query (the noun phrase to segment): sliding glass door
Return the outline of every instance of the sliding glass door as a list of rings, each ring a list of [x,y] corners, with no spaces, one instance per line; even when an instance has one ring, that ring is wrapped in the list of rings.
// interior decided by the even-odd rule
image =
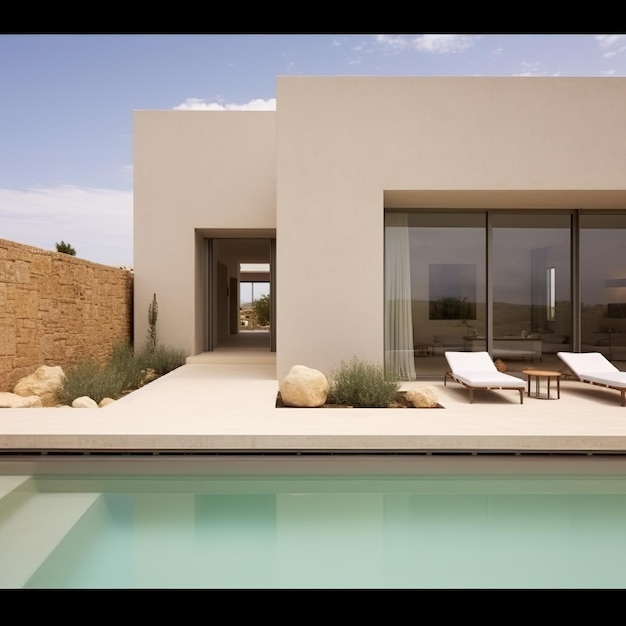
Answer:
[[[556,354],[560,351],[599,351],[613,361],[626,361],[626,214],[577,211],[492,210],[488,211],[416,211],[390,212],[386,215],[385,275],[386,356],[403,354],[405,364],[409,354],[413,353],[414,375],[409,365],[402,368],[404,379],[441,377],[446,369],[445,352],[487,350],[494,359],[501,359],[512,374],[532,366],[558,370],[562,365]],[[386,366],[401,362],[388,358]]]
[[[565,212],[554,214],[528,212],[524,214],[504,213],[491,214],[491,281],[493,330],[492,357],[500,357],[506,361],[522,361],[540,362],[546,357],[550,360],[556,359],[557,350],[572,350],[571,246],[571,215]]]
[[[623,362],[615,364],[624,369],[626,358],[626,215],[589,213],[580,215],[580,302],[581,352],[595,351],[603,353],[609,360]]]
[[[405,355],[410,353],[417,377],[428,375],[440,375],[443,367],[443,354],[445,350],[464,350],[484,340],[486,317],[486,213],[430,212],[407,212],[386,214],[385,316],[386,324],[385,340],[386,368],[390,371],[398,371],[397,363],[401,361],[401,351]],[[410,331],[410,338],[407,345],[407,335]],[[408,307],[400,305],[402,300]]]

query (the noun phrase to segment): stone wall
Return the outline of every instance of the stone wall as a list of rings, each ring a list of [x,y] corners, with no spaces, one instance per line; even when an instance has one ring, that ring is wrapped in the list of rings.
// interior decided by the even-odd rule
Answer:
[[[0,239],[0,391],[11,391],[20,379],[31,374],[41,365],[65,367],[90,357],[101,363],[109,358],[115,346],[122,342],[131,343],[133,323],[133,274],[129,270],[97,264],[65,254],[32,247]]]

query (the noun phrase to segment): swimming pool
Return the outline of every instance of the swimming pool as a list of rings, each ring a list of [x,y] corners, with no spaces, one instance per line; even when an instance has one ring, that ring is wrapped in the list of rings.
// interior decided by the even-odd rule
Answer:
[[[607,456],[493,456],[485,455],[349,456],[288,456],[280,457],[37,457],[0,460],[0,582],[1,588],[626,588],[626,458]]]

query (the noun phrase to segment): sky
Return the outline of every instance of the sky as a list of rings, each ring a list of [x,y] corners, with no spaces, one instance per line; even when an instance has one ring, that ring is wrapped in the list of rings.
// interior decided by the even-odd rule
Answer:
[[[79,258],[111,266],[133,267],[133,112],[137,110],[275,110],[276,78],[283,75],[352,76],[626,76],[626,34],[309,34],[96,34],[0,34],[0,238],[52,251],[60,241],[71,244]]]

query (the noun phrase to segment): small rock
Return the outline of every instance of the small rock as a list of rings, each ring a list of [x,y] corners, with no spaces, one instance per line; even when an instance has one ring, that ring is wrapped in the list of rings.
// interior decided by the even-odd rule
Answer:
[[[438,401],[436,393],[432,387],[424,387],[417,389],[413,389],[406,392],[406,398],[412,403],[415,408],[434,408],[438,407]]]
[[[77,408],[99,408],[97,403],[91,398],[87,396],[83,396],[75,399],[72,403],[72,407]]]

